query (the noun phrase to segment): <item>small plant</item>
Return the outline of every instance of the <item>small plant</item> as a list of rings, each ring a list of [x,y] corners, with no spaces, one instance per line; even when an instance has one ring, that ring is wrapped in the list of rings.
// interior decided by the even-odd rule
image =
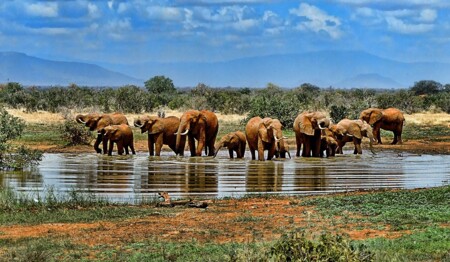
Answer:
[[[68,145],[89,145],[93,138],[91,132],[82,125],[79,124],[74,121],[70,120],[66,120],[62,126],[61,127],[61,136],[64,140],[68,141]]]
[[[373,255],[369,252],[365,250],[365,245],[356,246],[348,239],[340,235],[322,234],[317,241],[307,239],[304,233],[295,232],[285,235],[278,241],[274,245],[270,250],[268,256],[274,261],[373,261]]]

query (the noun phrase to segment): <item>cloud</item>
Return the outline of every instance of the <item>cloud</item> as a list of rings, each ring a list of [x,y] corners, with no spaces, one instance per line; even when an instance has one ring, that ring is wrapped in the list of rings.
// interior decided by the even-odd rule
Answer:
[[[32,16],[45,17],[57,17],[58,15],[58,4],[54,2],[50,2],[48,3],[40,3],[26,4],[25,9],[26,13]]]
[[[175,7],[157,6],[151,6],[146,9],[148,17],[148,18],[156,20],[167,21],[180,21],[184,20],[184,14],[183,9]]]
[[[418,20],[424,22],[433,22],[435,21],[437,17],[437,13],[436,10],[432,9],[425,9],[421,11]]]
[[[323,31],[329,34],[334,40],[338,38],[343,34],[339,28],[341,24],[340,20],[337,17],[328,15],[327,13],[320,9],[314,6],[310,5],[306,3],[301,3],[298,9],[290,9],[289,13],[305,19],[307,21],[302,21],[297,24],[296,29],[303,31],[311,31],[317,33]]]
[[[425,24],[421,23],[417,24],[410,24],[406,23],[400,19],[393,17],[387,17],[386,20],[389,29],[392,31],[404,34],[417,34],[424,33],[430,31],[434,28],[434,24]]]

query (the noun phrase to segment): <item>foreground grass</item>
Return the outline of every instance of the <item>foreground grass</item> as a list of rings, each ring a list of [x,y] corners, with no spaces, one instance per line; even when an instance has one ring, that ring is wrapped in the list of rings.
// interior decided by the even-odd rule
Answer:
[[[93,246],[75,244],[67,237],[52,237],[12,239],[0,239],[0,261],[92,260],[115,261],[268,261],[285,261],[295,255],[304,256],[321,261],[361,261],[450,261],[450,230],[448,222],[450,218],[450,186],[436,188],[419,190],[380,191],[366,194],[293,198],[292,205],[303,205],[316,211],[318,220],[333,221],[334,226],[349,224],[363,224],[367,227],[382,228],[387,231],[402,231],[401,237],[394,239],[378,238],[355,241],[339,235],[333,230],[327,231],[327,227],[320,229],[325,232],[317,238],[318,228],[308,226],[278,240],[259,242],[255,240],[249,243],[200,243],[193,240],[185,243],[161,241],[156,238],[128,242],[123,245],[114,245],[100,244]],[[170,216],[173,209],[154,209],[149,203],[136,206],[116,204],[87,195],[81,195],[73,192],[63,200],[56,199],[51,191],[42,199],[28,199],[7,189],[2,189],[0,196],[0,225],[86,222],[99,221],[113,221],[153,215],[157,212],[159,216]],[[271,197],[263,196],[269,201]],[[253,216],[252,221],[259,219]]]

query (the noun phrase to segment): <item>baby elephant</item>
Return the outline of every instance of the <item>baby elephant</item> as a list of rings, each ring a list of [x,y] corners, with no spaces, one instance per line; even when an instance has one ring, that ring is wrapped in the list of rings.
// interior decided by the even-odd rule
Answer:
[[[132,154],[135,154],[133,143],[133,134],[132,130],[129,125],[123,124],[119,125],[112,125],[105,127],[105,138],[109,143],[108,155],[112,155],[114,143],[116,143],[118,148],[118,154],[121,155],[123,154],[124,148],[127,155],[129,154],[129,147],[131,150]]]
[[[220,141],[215,145],[216,151],[214,156],[215,158],[219,151],[224,146],[228,148],[230,158],[233,158],[233,151],[235,151],[237,156],[237,158],[243,158],[245,153],[246,143],[246,137],[244,133],[240,131],[235,131],[237,132],[232,132],[222,137]]]

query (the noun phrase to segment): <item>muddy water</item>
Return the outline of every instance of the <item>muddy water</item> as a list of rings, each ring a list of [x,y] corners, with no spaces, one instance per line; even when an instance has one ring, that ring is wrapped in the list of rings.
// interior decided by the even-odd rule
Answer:
[[[376,156],[369,153],[357,156],[349,153],[332,158],[297,158],[262,162],[250,160],[248,151],[245,159],[228,159],[227,152],[222,151],[217,158],[205,157],[175,157],[172,153],[164,152],[162,157],[149,157],[145,152],[132,156],[105,156],[94,154],[45,154],[42,162],[38,167],[28,172],[15,173],[11,172],[0,173],[0,183],[4,186],[11,186],[17,191],[35,194],[52,187],[57,193],[75,189],[81,192],[90,192],[116,201],[135,202],[143,199],[155,197],[158,191],[167,191],[175,197],[197,196],[214,197],[241,196],[252,193],[311,194],[316,194],[375,188],[414,188],[431,187],[449,184],[450,178],[450,155],[420,155],[387,151],[379,152]]]

